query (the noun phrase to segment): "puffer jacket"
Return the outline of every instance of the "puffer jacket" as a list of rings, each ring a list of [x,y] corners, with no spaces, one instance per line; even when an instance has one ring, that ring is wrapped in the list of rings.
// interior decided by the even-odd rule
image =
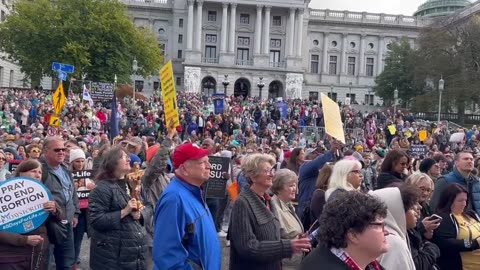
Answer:
[[[91,226],[92,232],[90,255],[90,268],[93,270],[111,270],[109,269],[141,270],[146,269],[145,258],[148,249],[146,233],[145,229],[141,223],[142,219],[138,220],[134,220],[132,216],[128,215],[121,220],[121,210],[127,206],[127,202],[131,199],[127,192],[127,183],[123,180],[115,180],[103,180],[98,182],[96,186],[91,192],[89,196],[89,226]]]

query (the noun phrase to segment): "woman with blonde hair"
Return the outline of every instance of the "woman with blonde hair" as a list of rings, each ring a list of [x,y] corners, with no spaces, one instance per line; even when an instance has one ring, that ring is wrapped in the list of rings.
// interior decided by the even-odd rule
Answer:
[[[339,161],[334,165],[330,179],[329,187],[327,191],[325,196],[327,201],[338,193],[348,191],[358,191],[361,185],[363,180],[363,176],[361,171],[362,167],[361,163],[358,160],[344,159]]]

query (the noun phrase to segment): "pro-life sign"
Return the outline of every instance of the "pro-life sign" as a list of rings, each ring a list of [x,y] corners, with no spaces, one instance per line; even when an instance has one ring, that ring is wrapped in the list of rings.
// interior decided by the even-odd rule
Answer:
[[[43,205],[44,203],[52,200],[50,192],[40,181],[26,177],[16,177],[8,180],[0,184],[0,231],[22,234],[30,232],[41,226],[45,221],[49,214],[44,210]]]
[[[88,208],[88,199],[90,192],[91,186],[94,185],[92,180],[91,179],[94,175],[94,171],[92,170],[76,170],[78,171],[73,171],[71,172],[75,187],[77,191],[77,195],[79,200],[79,208],[82,209]]]
[[[225,198],[226,194],[226,189],[227,179],[225,179],[225,174],[229,172],[230,159],[225,157],[209,156],[209,161],[211,165],[210,175],[209,179],[206,183],[206,198]]]

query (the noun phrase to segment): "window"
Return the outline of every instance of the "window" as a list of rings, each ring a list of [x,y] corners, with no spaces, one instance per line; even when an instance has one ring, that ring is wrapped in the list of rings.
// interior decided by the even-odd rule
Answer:
[[[238,48],[237,51],[237,65],[247,65],[249,62],[249,49],[243,48]]]
[[[216,59],[217,55],[216,50],[216,46],[206,46],[205,49],[205,58],[210,59]]]
[[[5,21],[6,17],[6,15],[5,10],[4,12],[2,9],[0,18],[2,22]]]
[[[310,91],[309,94],[309,99],[310,101],[317,100],[319,99],[319,95],[318,92],[316,92]]]
[[[160,84],[160,83],[156,81],[153,83],[153,87],[156,92],[159,88]]]
[[[282,24],[281,16],[273,16],[272,23],[273,26],[281,26]]]
[[[310,72],[313,73],[319,73],[319,55],[311,55],[311,65]]]
[[[273,66],[274,67],[278,67],[280,64],[280,51],[276,50],[271,50],[270,53],[270,62]]]
[[[354,104],[356,101],[356,94],[352,94],[348,93],[346,95],[347,98],[350,98],[350,104]]]
[[[162,55],[165,55],[166,49],[166,43],[162,43],[158,45],[160,46],[159,47]]]
[[[217,35],[207,34],[206,33],[205,42],[207,43],[216,44],[217,42]]]
[[[313,44],[314,46],[318,46],[319,45],[319,41],[317,40],[313,40]]]
[[[140,92],[142,92],[144,87],[144,81],[142,80],[135,80],[135,91]]]
[[[330,56],[329,59],[329,75],[336,75],[337,73],[337,56]]]
[[[250,16],[249,14],[240,14],[240,24],[249,24],[249,20]]]
[[[180,34],[178,36],[178,43],[181,44],[183,43],[183,36],[184,35]]]
[[[208,15],[207,20],[210,22],[214,22],[216,21],[217,13],[216,11],[208,11]]]
[[[354,57],[348,57],[348,75],[352,76],[355,75],[355,64],[356,58]]]
[[[336,41],[332,41],[331,43],[331,47],[337,47],[337,45],[338,45]]]
[[[366,105],[374,105],[374,95],[372,94],[366,94],[365,97],[365,101],[364,101]]]
[[[270,48],[281,48],[281,40],[279,39],[271,39],[270,44]]]
[[[250,38],[248,37],[238,37],[237,41],[237,45],[240,46],[249,46],[250,44]]]
[[[181,77],[176,77],[176,84],[177,86],[181,86],[183,84],[181,83],[182,81]]]
[[[327,94],[329,98],[330,98],[334,101],[337,101],[337,93],[332,92],[328,92],[328,94]]]
[[[182,50],[178,50],[177,53],[177,57],[178,59],[182,59],[183,57],[183,55]]]
[[[356,43],[354,42],[350,42],[350,48],[352,48],[352,49],[356,47]]]
[[[367,58],[366,61],[366,76],[372,77],[373,75],[374,77],[374,58]]]
[[[165,29],[163,28],[159,28],[158,32],[160,37],[164,37],[165,35]]]
[[[183,18],[180,18],[179,21],[179,25],[178,23],[179,28],[183,28],[183,24],[184,22]]]
[[[371,51],[374,47],[374,44],[372,43],[368,43],[368,47]]]

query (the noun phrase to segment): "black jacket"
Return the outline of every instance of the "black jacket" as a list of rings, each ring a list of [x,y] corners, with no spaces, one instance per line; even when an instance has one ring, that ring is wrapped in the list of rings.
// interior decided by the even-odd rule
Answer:
[[[423,241],[421,234],[416,230],[408,230],[408,234],[412,256],[416,269],[417,270],[435,270],[434,266],[437,260],[440,256],[440,251],[438,247],[434,244],[428,241]]]
[[[440,269],[455,270],[461,270],[463,269],[461,257],[459,252],[472,251],[479,248],[479,244],[476,240],[470,241],[466,241],[457,239],[457,229],[458,227],[457,222],[454,217],[450,214],[439,214],[443,219],[438,228],[434,232],[432,240],[440,249],[442,256],[437,261],[437,263],[440,267]]]
[[[375,190],[384,188],[394,186],[397,184],[400,184],[404,182],[404,175],[393,172],[381,172],[377,178]]]
[[[319,246],[304,259],[300,267],[300,270],[316,270],[320,269],[331,270],[351,270],[351,268],[330,251],[330,249],[324,246]],[[385,270],[381,265],[380,264],[380,269]]]
[[[125,181],[117,180],[103,180],[98,182],[96,186],[91,192],[89,196],[89,224],[92,228],[92,232],[90,256],[90,268],[93,270],[111,270],[109,269],[141,270],[146,269],[145,261],[145,257],[147,253],[147,239],[145,229],[140,222],[129,215],[121,219],[121,209],[125,208],[130,197],[126,190],[127,186]]]

